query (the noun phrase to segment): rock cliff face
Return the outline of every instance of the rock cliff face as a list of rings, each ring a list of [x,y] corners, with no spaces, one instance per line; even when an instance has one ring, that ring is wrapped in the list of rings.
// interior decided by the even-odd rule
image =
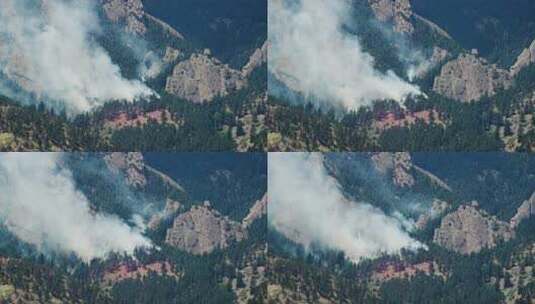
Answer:
[[[210,57],[209,52],[202,54],[194,54],[187,60],[178,63],[174,68],[172,74],[168,77],[165,90],[169,93],[193,102],[200,103],[212,101],[215,97],[228,95],[230,92],[238,90],[242,88],[246,85],[246,80],[240,71],[232,69],[227,65],[214,58]]]
[[[493,248],[499,239],[508,240],[513,237],[513,232],[510,228],[508,223],[499,220],[478,209],[476,204],[472,203],[472,205],[466,205],[459,207],[456,211],[445,216],[442,220],[440,227],[435,230],[434,237],[434,242],[439,245],[462,254],[468,254],[480,252],[483,248]]]
[[[171,36],[180,40],[184,39],[183,35],[161,20],[151,15],[144,11],[144,8],[141,0],[100,0],[106,17],[112,22],[123,25],[126,32],[140,35],[144,35],[147,31],[148,22],[156,24],[164,32]]]
[[[166,243],[170,245],[186,251],[193,254],[202,254],[209,253],[218,248],[225,248],[233,241],[240,241],[246,237],[246,233],[240,224],[229,219],[210,207],[209,203],[206,203],[202,206],[194,206],[191,210],[176,217],[173,224],[172,228],[168,229],[166,237]]]
[[[108,154],[103,158],[111,171],[124,174],[127,184],[131,186],[138,187],[144,187],[147,182],[144,172],[145,165],[143,156],[141,153],[135,152],[125,153],[116,152]]]
[[[377,19],[383,22],[392,22],[394,27],[394,31],[401,33],[412,33],[414,30],[414,26],[410,23],[410,19],[412,15],[411,5],[409,0],[369,0],[370,5]]]
[[[247,216],[243,219],[242,224],[243,227],[246,228],[250,226],[256,219],[260,218],[264,215],[267,214],[267,206],[268,202],[267,197],[267,193],[251,207],[249,212]]]
[[[183,56],[183,53],[179,50],[174,48],[168,47],[167,46],[163,59],[164,63],[171,63]]]
[[[528,48],[524,49],[522,53],[520,54],[515,63],[510,69],[511,75],[515,76],[521,70],[531,64],[535,63],[535,39]]]
[[[395,185],[402,187],[412,187],[415,182],[414,177],[410,173],[413,166],[410,154],[402,152],[400,153],[394,153],[394,162],[393,181]]]
[[[167,79],[165,91],[169,93],[193,102],[199,103],[208,102],[219,96],[225,96],[232,92],[244,88],[247,84],[247,79],[252,72],[258,67],[267,62],[268,42],[265,42],[263,46],[255,51],[244,66],[241,71],[230,68],[227,64],[223,64],[217,59],[211,56],[210,51],[206,50],[201,54],[194,54],[187,60],[179,62],[174,68],[172,73]],[[166,58],[177,58],[173,52],[169,52],[169,54],[166,53]]]
[[[485,95],[491,96],[495,94],[498,88],[507,88],[511,85],[512,81],[508,71],[499,68],[495,65],[490,65],[483,59],[479,58],[473,54],[461,54],[458,58],[447,63],[442,68],[440,74],[435,78],[434,83],[433,90],[438,93],[450,98],[467,102],[476,101]]]
[[[413,177],[410,172],[413,167],[410,154],[405,152],[393,153],[384,152],[373,155],[372,158],[377,169],[380,173],[387,174],[388,172],[392,172],[392,180],[394,184],[400,187],[410,187],[414,185],[415,181]]]
[[[101,0],[106,17],[111,21],[116,23],[120,23],[124,24],[127,32],[143,35],[148,30],[142,20],[145,14],[141,0]]]
[[[522,221],[531,217],[531,216],[535,216],[535,191],[530,198],[522,203],[522,204],[517,210],[517,212],[510,222],[511,227],[514,228],[519,225]]]
[[[250,75],[253,70],[265,63],[267,63],[268,58],[268,42],[266,41],[261,48],[255,50],[255,51],[251,56],[249,59],[248,63],[242,68],[242,73],[244,77],[248,77]]]

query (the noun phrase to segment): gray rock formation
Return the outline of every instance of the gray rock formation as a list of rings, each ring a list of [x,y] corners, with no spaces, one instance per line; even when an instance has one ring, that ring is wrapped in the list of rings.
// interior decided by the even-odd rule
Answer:
[[[242,73],[244,77],[248,77],[252,71],[263,64],[267,62],[268,58],[267,59],[268,46],[268,42],[266,41],[260,49],[256,49],[249,59],[248,63],[242,68]]]
[[[394,27],[394,31],[401,33],[412,33],[414,30],[414,26],[410,23],[410,19],[412,15],[411,5],[409,0],[369,0],[370,5],[377,19],[383,22],[392,22]]]
[[[390,171],[392,175],[392,180],[394,184],[400,187],[410,187],[414,185],[415,181],[413,177],[410,172],[413,167],[410,154],[405,152],[393,153],[385,152],[373,154],[372,159],[376,168],[379,172],[383,174],[388,174]]]
[[[142,20],[145,14],[141,0],[101,0],[105,14],[110,21],[117,23],[124,23],[127,32],[143,35],[148,30]]]
[[[535,40],[534,40],[529,47],[523,50],[523,51],[518,57],[516,61],[510,70],[512,76],[514,76],[524,68],[531,64],[535,63]]]
[[[171,63],[183,56],[183,52],[177,49],[171,47],[167,47],[163,58],[163,62],[167,64],[167,63]]]
[[[247,216],[242,220],[242,225],[244,228],[248,228],[255,220],[262,217],[262,216],[267,214],[267,206],[268,202],[267,197],[267,192],[261,199],[255,202],[255,204],[251,207],[249,212]]]
[[[145,34],[150,23],[154,24],[162,30],[162,32],[172,37],[180,40],[184,39],[183,35],[177,31],[168,24],[161,20],[149,14],[145,11],[141,0],[100,0],[107,18],[112,22],[123,25],[126,32],[141,35]]]
[[[456,211],[447,215],[442,219],[440,227],[435,230],[434,235],[434,242],[439,245],[462,254],[468,254],[480,252],[483,248],[491,248],[495,246],[498,240],[510,240],[513,236],[513,232],[507,223],[490,216],[485,212],[478,209],[476,204],[460,206]]]
[[[415,182],[414,178],[410,172],[413,166],[410,154],[403,152],[398,153],[394,153],[394,162],[393,181],[395,185],[402,187],[412,187]]]
[[[531,217],[531,216],[535,216],[535,191],[530,198],[522,203],[520,207],[517,210],[517,212],[510,221],[510,224],[512,228],[516,228],[522,221]]]
[[[178,63],[174,68],[172,74],[168,77],[165,90],[169,93],[196,103],[200,103],[212,101],[215,97],[228,95],[230,92],[238,90],[244,87],[247,83],[241,72],[230,68],[228,65],[222,63],[218,60],[209,56],[208,51],[203,54],[194,54],[187,60]]]
[[[499,68],[495,65],[490,65],[483,59],[479,58],[473,54],[461,54],[458,58],[447,63],[442,68],[440,74],[435,78],[434,83],[433,90],[438,93],[450,98],[467,102],[476,101],[485,95],[490,96],[495,95],[497,88],[507,88],[511,85],[512,81],[508,71]]]
[[[202,254],[209,253],[218,248],[225,248],[233,241],[240,241],[246,237],[246,233],[240,223],[235,222],[223,216],[218,212],[210,208],[209,203],[202,206],[194,206],[187,212],[179,215],[175,219],[172,227],[168,229],[165,243],[193,254]]]
[[[128,185],[140,188],[145,186],[147,182],[144,172],[145,167],[143,155],[141,153],[135,152],[123,153],[119,152],[116,152],[105,155],[104,159],[109,169],[113,172],[120,173],[124,174],[126,181]]]

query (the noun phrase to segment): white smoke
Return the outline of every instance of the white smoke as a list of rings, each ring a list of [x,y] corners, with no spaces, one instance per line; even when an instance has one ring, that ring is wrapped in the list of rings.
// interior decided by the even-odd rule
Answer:
[[[70,113],[78,113],[90,110],[110,100],[123,100],[132,101],[138,98],[152,96],[154,92],[138,80],[128,80],[122,77],[120,69],[111,59],[107,52],[92,39],[92,34],[100,32],[99,19],[96,13],[95,1],[81,0],[2,0],[0,7],[0,71],[9,78],[16,81],[22,88],[40,97],[56,101]]]
[[[105,258],[109,253],[114,252],[132,254],[136,247],[151,247],[151,242],[142,235],[140,230],[129,226],[116,216],[96,213],[90,210],[89,202],[81,192],[77,191],[70,171],[61,167],[60,163],[62,155],[57,153],[5,153],[0,155],[0,217],[0,221],[7,229],[21,240],[35,246],[40,251],[55,251],[68,254],[73,253],[83,260],[87,262],[94,258]]]
[[[401,79],[392,72],[382,73],[374,69],[374,58],[362,50],[357,37],[343,32],[342,26],[350,22],[351,0],[303,0],[299,1],[271,0],[268,9],[269,38],[271,42],[269,68],[271,73],[291,89],[322,100],[351,109],[356,109],[375,100],[390,99],[402,102],[409,94],[419,94],[419,89]]]
[[[271,225],[286,237],[307,247],[313,244],[318,244],[326,248],[343,251],[347,257],[356,262],[365,257],[375,257],[383,253],[399,253],[401,249],[416,249],[422,247],[421,243],[411,238],[404,228],[407,224],[394,216],[388,216],[378,209],[366,203],[351,201],[344,196],[337,181],[333,177],[329,176],[323,164],[323,158],[321,154],[315,153],[270,153],[268,161],[268,195],[269,199],[268,218]]]

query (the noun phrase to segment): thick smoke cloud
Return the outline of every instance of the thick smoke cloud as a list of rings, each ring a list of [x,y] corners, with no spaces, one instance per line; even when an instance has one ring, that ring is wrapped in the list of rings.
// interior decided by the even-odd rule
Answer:
[[[87,262],[94,258],[104,258],[111,252],[117,252],[130,254],[138,247],[151,247],[150,241],[143,236],[138,228],[132,228],[115,216],[95,213],[90,208],[87,198],[80,192],[76,190],[70,171],[61,167],[61,154],[53,153],[5,153],[0,156],[0,191],[2,195],[0,199],[0,222],[13,234],[21,240],[35,246],[39,250],[45,252],[52,251],[75,255]]]
[[[382,73],[374,69],[374,58],[362,50],[357,37],[344,33],[343,26],[350,22],[351,3],[347,0],[304,0],[300,1],[270,0],[268,16],[269,24],[270,53],[269,70],[276,78],[291,89],[318,100],[322,100],[349,109],[356,109],[375,100],[390,99],[401,101],[410,94],[419,94],[419,89],[400,78],[392,72]]]
[[[117,99],[131,101],[154,94],[151,90],[140,81],[123,79],[119,66],[113,63],[107,52],[93,40],[93,34],[99,33],[99,18],[96,12],[95,1],[77,0],[2,0],[0,16],[0,70],[5,77],[16,82],[20,87],[32,93],[39,99],[57,101],[50,106],[64,107],[69,113],[78,113],[90,110],[108,101]]]
[[[404,223],[395,216],[389,216],[380,210],[366,203],[350,201],[343,194],[337,181],[332,177],[328,175],[323,163],[323,156],[319,154],[289,153],[270,153],[268,165],[269,171],[268,187],[269,200],[268,217],[271,226],[290,239],[307,247],[311,245],[319,245],[325,248],[343,251],[347,257],[356,262],[362,258],[367,258],[375,257],[383,253],[395,254],[404,248],[409,249],[422,248],[422,244],[412,239],[404,229]]]

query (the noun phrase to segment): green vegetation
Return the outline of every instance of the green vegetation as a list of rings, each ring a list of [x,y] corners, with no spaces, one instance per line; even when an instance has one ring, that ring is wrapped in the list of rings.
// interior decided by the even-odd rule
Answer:
[[[270,282],[282,288],[284,297],[301,299],[308,303],[321,303],[320,299],[338,303],[449,303],[504,303],[509,294],[517,290],[519,297],[513,303],[530,303],[533,299],[535,278],[533,248],[535,241],[535,217],[525,219],[515,230],[515,237],[508,241],[499,241],[494,248],[485,248],[476,254],[464,255],[445,249],[432,242],[434,230],[440,223],[443,215],[427,223],[425,228],[412,230],[411,235],[428,246],[428,250],[402,251],[400,255],[383,255],[371,260],[363,260],[356,264],[348,261],[343,253],[313,244],[306,248],[289,240],[272,228],[268,231]],[[376,172],[366,153],[326,153],[325,159],[330,175],[336,178],[345,195],[359,201],[364,201],[389,213],[395,210],[404,213],[417,201],[422,206],[432,198],[443,199],[450,204],[449,210],[456,209],[460,203],[478,200],[481,208],[507,222],[523,201],[532,194],[535,184],[531,171],[535,165],[532,158],[526,154],[513,155],[504,153],[411,153],[413,163],[431,172],[446,181],[453,191],[449,192],[425,182],[424,178],[412,171],[416,184],[407,188],[398,187],[393,184],[390,173],[380,174]],[[420,270],[413,274],[405,277],[378,278],[376,274],[384,270],[386,265],[392,265],[399,270],[408,265],[418,265],[423,263],[432,263],[431,270]],[[515,273],[520,273],[519,280]]]
[[[531,106],[524,101],[535,88],[535,66],[530,66],[517,75],[513,87],[500,91],[493,97],[485,97],[476,102],[463,103],[430,92],[427,97],[409,98],[405,103],[406,111],[394,102],[376,102],[370,107],[363,107],[358,110],[340,114],[315,107],[311,104],[303,105],[291,105],[284,99],[270,97],[269,102],[273,109],[269,124],[271,132],[281,134],[281,139],[275,144],[284,149],[294,150],[367,151],[371,150],[382,151],[497,151],[506,149],[500,135],[500,129],[510,128],[511,124],[507,119],[515,112],[530,114]],[[424,111],[433,111],[440,114],[438,120],[432,116],[428,122],[417,117],[414,123],[382,129],[375,126],[375,123],[384,119],[387,113],[393,113],[397,119],[402,119],[410,114]],[[532,151],[535,138],[535,130],[524,134],[520,134],[518,139],[520,144],[515,150],[519,151]],[[273,151],[279,147],[270,147]]]
[[[265,248],[267,217],[265,216],[252,223],[247,230],[248,237],[238,242],[232,242],[226,249],[218,249],[208,254],[194,255],[170,246],[164,242],[168,227],[172,224],[173,218],[169,218],[153,229],[149,229],[146,234],[158,248],[135,251],[135,257],[113,254],[105,259],[95,259],[87,265],[75,257],[55,253],[41,254],[36,249],[23,243],[0,226],[0,303],[8,303],[10,295],[15,294],[17,298],[42,303],[53,303],[59,301],[68,303],[235,303],[236,297],[231,282],[243,279],[240,270],[252,265],[254,270],[264,267],[267,262],[263,255]],[[64,161],[73,173],[73,178],[79,190],[85,194],[90,202],[92,210],[116,215],[126,220],[130,219],[132,212],[141,210],[157,212],[163,210],[167,198],[178,200],[185,210],[196,204],[201,204],[203,199],[212,199],[212,209],[222,208],[222,212],[241,221],[257,198],[266,192],[266,156],[261,154],[217,153],[201,159],[200,154],[166,154],[158,153],[145,155],[147,163],[175,179],[183,186],[184,192],[167,186],[161,179],[144,172],[148,182],[142,189],[127,185],[120,175],[112,174],[102,159],[102,154],[70,154]],[[166,263],[161,272],[151,270],[145,275],[138,274],[132,277],[111,282],[106,276],[120,266],[147,265],[152,263]],[[261,303],[266,294],[266,284],[252,281],[250,303]],[[202,185],[211,181],[211,186]],[[229,202],[238,198],[236,203]],[[151,205],[155,210],[146,208]],[[201,191],[207,191],[203,197]]]

